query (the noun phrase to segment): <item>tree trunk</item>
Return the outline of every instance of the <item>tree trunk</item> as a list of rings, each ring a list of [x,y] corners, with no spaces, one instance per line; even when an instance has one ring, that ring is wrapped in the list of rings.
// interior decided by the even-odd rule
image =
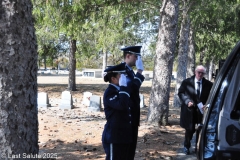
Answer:
[[[188,42],[189,42],[188,52],[188,56],[187,71],[187,77],[190,77],[195,74],[195,46],[193,29],[192,28],[190,24],[190,29],[189,38]]]
[[[41,67],[41,61],[42,60],[38,59],[38,69],[42,68]]]
[[[20,154],[21,156],[24,154],[38,154],[38,121],[37,98],[37,46],[32,14],[32,5],[30,0],[18,1],[20,0],[6,0],[4,1],[0,1],[0,72],[0,135],[0,145],[1,159],[9,159],[4,156],[7,155],[15,155]]]
[[[104,52],[102,49],[103,57],[103,66],[102,70],[104,71],[106,69],[107,63],[107,52]]]
[[[76,60],[75,56],[76,50],[76,40],[70,40],[70,46],[69,61],[69,78],[68,89],[71,91],[76,91],[76,79],[75,81],[76,77],[75,75],[76,65]]]
[[[44,69],[46,70],[47,69],[46,60],[47,59],[45,53],[44,56]]]
[[[46,62],[48,50],[47,52],[47,46],[45,44],[43,47],[43,52],[42,56],[43,56],[44,67],[45,71],[47,69]]]
[[[152,82],[152,86],[150,96],[150,101],[148,115],[148,122],[154,123],[160,125],[166,125],[168,122],[169,102],[170,86],[172,73],[173,63],[174,54],[176,46],[177,29],[178,17],[178,0],[164,0],[160,12],[161,18],[159,28],[158,40],[157,42],[154,69],[154,74]]]
[[[210,62],[207,58],[205,65],[206,71],[205,78],[209,80],[209,75],[208,77],[209,73]]]
[[[200,53],[200,60],[199,61],[200,65],[203,65],[204,58],[205,50],[205,46],[202,51]]]
[[[51,64],[52,68],[50,69],[54,68],[54,57],[52,56],[51,60]]]
[[[214,66],[213,62],[214,58],[212,58],[210,62],[209,69],[209,76],[208,76],[210,81],[212,81],[214,70]]]
[[[177,76],[175,90],[173,106],[176,107],[180,107],[181,103],[178,96],[178,90],[183,80],[186,79],[187,66],[188,60],[188,46],[189,28],[189,17],[187,11],[186,5],[184,2],[183,17],[181,25],[180,33],[179,46],[178,59]]]

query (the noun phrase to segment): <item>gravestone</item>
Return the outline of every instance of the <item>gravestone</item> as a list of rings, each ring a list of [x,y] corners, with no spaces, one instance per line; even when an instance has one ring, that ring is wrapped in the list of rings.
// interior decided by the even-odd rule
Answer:
[[[92,93],[90,92],[84,92],[83,95],[83,102],[82,103],[88,107],[90,104],[90,98],[92,95]]]
[[[71,93],[68,91],[64,91],[63,93],[62,91],[61,100],[61,104],[59,106],[60,109],[72,109],[73,107],[73,102]]]
[[[49,104],[49,101],[48,94],[44,92],[40,92],[39,94],[38,92],[38,96],[37,100],[38,104],[38,108],[42,108],[40,107],[44,108],[47,108],[51,106],[51,104]]]
[[[96,95],[92,95],[90,98],[90,104],[88,108],[88,111],[100,111],[101,109],[101,97],[100,97]]]
[[[143,94],[139,94],[140,98],[140,108],[143,108],[144,106],[144,98]]]
[[[149,78],[152,79],[153,79],[153,72],[149,73]]]
[[[148,80],[146,81],[150,80],[149,74],[146,74],[144,75],[145,79],[143,80]]]

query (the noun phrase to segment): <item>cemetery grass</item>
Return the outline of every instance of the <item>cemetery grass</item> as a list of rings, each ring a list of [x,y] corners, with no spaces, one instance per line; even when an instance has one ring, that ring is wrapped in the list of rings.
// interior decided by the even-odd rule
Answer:
[[[101,137],[104,125],[106,121],[103,111],[98,112],[88,111],[87,107],[82,103],[83,99],[83,92],[90,92],[101,97],[101,101],[104,90],[109,85],[101,79],[77,79],[77,91],[72,91],[73,102],[74,108],[71,110],[60,110],[58,107],[61,101],[61,93],[66,90],[68,84],[58,83],[56,79],[54,83],[48,84],[38,80],[38,92],[47,92],[51,106],[47,109],[39,108],[38,116],[39,126],[39,154],[48,156],[48,158],[52,158],[57,157],[57,159],[82,160],[92,159],[103,160],[105,159],[105,154],[101,142]],[[170,106],[169,115],[168,119],[170,123],[165,126],[153,126],[146,121],[148,112],[149,98],[151,87],[151,81],[145,81],[140,89],[140,93],[144,95],[144,99],[145,107],[141,109],[141,119],[137,146],[135,160],[147,160],[170,159],[175,159],[179,150],[182,146],[184,135],[184,130],[179,125],[179,108],[174,108],[171,104],[174,90],[174,86],[171,87]]]

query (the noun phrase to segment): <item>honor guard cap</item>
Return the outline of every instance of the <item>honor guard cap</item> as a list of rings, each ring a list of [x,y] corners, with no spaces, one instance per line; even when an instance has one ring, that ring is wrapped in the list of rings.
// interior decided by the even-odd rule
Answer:
[[[107,66],[109,67],[105,69],[104,72],[104,76],[108,74],[106,73],[125,73],[126,72],[125,67],[125,63],[123,63],[113,66]]]
[[[135,54],[140,56],[141,47],[143,46],[129,46],[127,47],[121,49],[121,50],[126,53]]]

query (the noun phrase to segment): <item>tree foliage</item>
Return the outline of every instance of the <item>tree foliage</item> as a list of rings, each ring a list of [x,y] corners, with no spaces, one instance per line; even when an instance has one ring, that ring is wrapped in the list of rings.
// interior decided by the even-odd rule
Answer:
[[[120,62],[122,55],[120,51],[121,46],[141,44],[143,43],[144,39],[147,40],[150,34],[156,34],[156,29],[158,25],[158,19],[159,15],[156,14],[160,7],[157,1],[117,1],[86,1],[82,0],[70,1],[46,1],[34,0],[35,7],[34,14],[38,20],[39,30],[42,33],[46,35],[46,25],[50,33],[54,34],[56,39],[60,33],[73,38],[77,39],[78,53],[79,54],[78,58],[82,59],[81,56],[86,57],[90,57],[90,54],[96,55],[102,52],[107,52],[109,57],[110,63]],[[145,23],[152,27],[146,28]],[[80,64],[77,66],[84,66]]]
[[[158,33],[159,30],[166,25],[172,25],[172,23],[160,25],[162,13],[160,11],[161,2],[154,0],[88,0],[63,0],[49,1],[33,0],[36,25],[39,47],[39,55],[47,54],[50,58],[50,52],[60,53],[54,50],[44,51],[40,49],[46,46],[57,46],[59,43],[60,35],[65,35],[67,41],[76,40],[76,51],[72,54],[73,60],[70,59],[70,63],[76,61],[76,64],[79,69],[86,68],[100,68],[104,69],[104,62],[102,60],[105,54],[108,58],[107,63],[110,65],[118,63],[122,60],[122,54],[120,50],[121,46],[136,45],[144,45],[146,49],[143,48],[142,54],[144,63],[147,69],[156,71],[154,64],[158,39],[157,34],[167,34],[164,32]],[[191,32],[192,40],[191,44],[195,54],[196,60],[192,60],[198,64],[208,64],[214,60],[213,63],[217,64],[219,59],[223,59],[228,55],[229,51],[238,40],[240,33],[239,25],[240,21],[240,4],[239,0],[205,0],[207,1],[196,0],[186,1],[190,7],[188,11],[191,24],[192,34]],[[183,11],[180,5],[178,26],[180,24]],[[176,40],[175,47],[179,48],[180,42]],[[178,27],[178,39],[180,32],[180,27]],[[175,58],[176,52],[175,50],[172,57]],[[170,72],[172,66],[170,66],[168,71]]]
[[[193,11],[192,10],[191,17],[195,34],[196,50],[198,57],[196,62],[200,64],[200,53],[204,52],[204,58],[203,62],[212,59],[213,56],[216,64],[220,59],[224,59],[229,53],[229,52],[238,40],[239,30],[239,16],[237,16],[237,9],[239,6],[239,2],[236,0],[227,1],[229,0],[221,0],[217,1],[203,1],[197,5]]]

